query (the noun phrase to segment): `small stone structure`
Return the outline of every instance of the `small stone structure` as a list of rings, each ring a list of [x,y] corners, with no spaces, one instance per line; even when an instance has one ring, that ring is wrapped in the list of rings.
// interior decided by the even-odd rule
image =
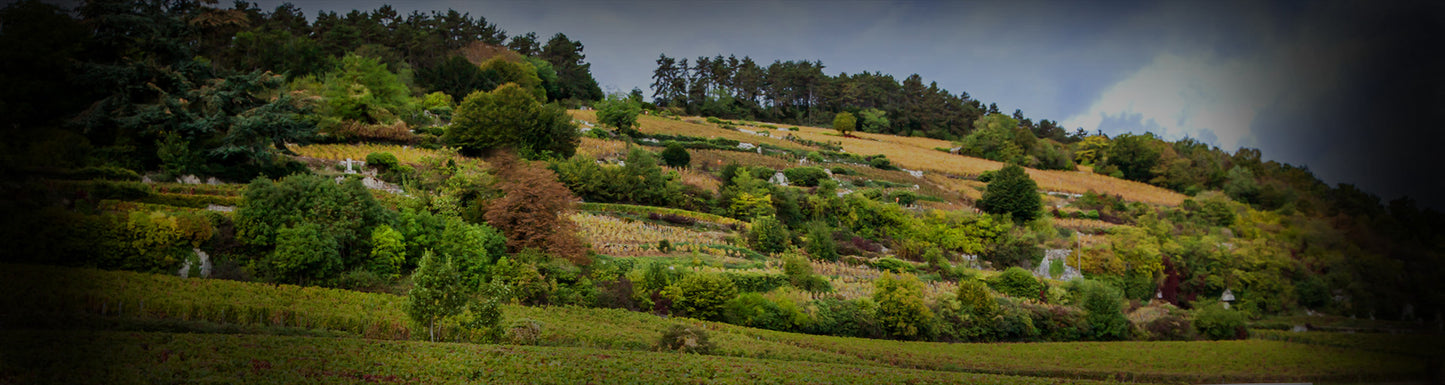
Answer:
[[[207,253],[197,248],[193,248],[193,253],[199,265],[199,277],[209,277],[211,274],[213,266]],[[178,275],[182,278],[190,278],[190,272],[194,266],[191,258],[187,258],[178,272]]]
[[[767,182],[782,186],[789,186],[789,182],[786,176],[781,172],[776,172]]]
[[[1072,254],[1072,250],[1066,249],[1049,249],[1045,251],[1044,256],[1039,265],[1033,270],[1033,275],[1038,278],[1049,278],[1066,281],[1076,278],[1081,278],[1082,276],[1077,266],[1071,266],[1068,257]],[[1050,273],[1050,268],[1054,260],[1059,260],[1063,262],[1065,267],[1064,271],[1059,277],[1052,277]]]

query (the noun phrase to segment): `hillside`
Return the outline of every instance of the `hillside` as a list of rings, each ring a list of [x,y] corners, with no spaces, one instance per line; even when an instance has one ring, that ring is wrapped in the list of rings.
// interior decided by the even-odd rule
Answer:
[[[719,128],[718,124],[705,123],[701,117],[689,117],[676,120],[645,115],[639,117],[640,130],[644,133],[726,138],[751,143],[766,143],[781,147],[806,149],[816,152],[816,148],[777,138],[790,134],[810,141],[839,144],[846,152],[863,155],[884,154],[896,165],[904,169],[925,171],[923,178],[932,183],[945,185],[956,191],[967,191],[965,184],[948,179],[976,179],[982,172],[998,170],[1005,163],[938,151],[954,147],[953,142],[926,138],[856,132],[853,137],[843,137],[831,128],[774,124],[778,127],[798,127],[799,131],[792,131],[752,126],[741,127],[756,132],[768,132],[770,136],[766,136]],[[1184,195],[1155,186],[1082,171],[1076,172],[1029,169],[1028,173],[1046,191],[1080,194],[1092,191],[1096,193],[1122,196],[1125,200],[1165,205],[1177,205],[1185,199]],[[570,114],[578,120],[597,123],[595,111],[570,110]]]
[[[1445,306],[1445,217],[1406,198],[1386,202],[1350,185],[1327,186],[1306,167],[1270,161],[1253,148],[1229,152],[1192,139],[1169,141],[1152,134],[1067,133],[1055,121],[1032,119],[923,82],[921,76],[823,74],[819,61],[677,60],[659,54],[653,101],[640,90],[604,96],[580,41],[564,35],[510,34],[478,14],[402,8],[308,14],[290,3],[266,11],[244,1],[222,9],[206,1],[86,1],[73,10],[32,0],[0,7],[0,64],[7,82],[0,98],[0,336],[0,383],[987,383],[991,384],[1307,382],[1416,382],[1440,379]]]

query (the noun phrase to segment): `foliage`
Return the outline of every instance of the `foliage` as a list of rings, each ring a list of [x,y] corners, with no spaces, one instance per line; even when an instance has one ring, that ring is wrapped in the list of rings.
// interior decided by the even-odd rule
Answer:
[[[1119,340],[1126,339],[1129,335],[1129,324],[1123,313],[1123,296],[1118,289],[1095,281],[1076,281],[1075,283],[1079,286],[1082,298],[1081,305],[1087,313],[1087,320],[1091,330],[1091,338],[1097,340]]]
[[[369,153],[365,159],[366,164],[370,166],[375,167],[383,171],[395,170],[399,164],[396,156],[385,152]]]
[[[460,148],[464,154],[475,155],[489,152],[501,148],[511,148],[530,159],[553,157],[567,158],[574,154],[579,140],[576,128],[562,108],[553,104],[542,104],[529,92],[516,84],[505,84],[490,92],[474,92],[466,97],[457,108],[452,124],[443,136],[444,142]]]
[[[821,181],[830,179],[828,175],[821,167],[797,167],[787,169],[782,171],[787,178],[790,184],[799,186],[810,187],[816,187]]]
[[[979,203],[980,208],[989,213],[1002,214],[1011,214],[1013,219],[1019,223],[1030,221],[1038,217],[1042,209],[1042,204],[1036,184],[1021,167],[1010,165],[1004,167],[997,172],[989,183],[988,187]]]
[[[267,257],[261,260],[262,270],[270,276],[282,281],[307,283],[321,280],[340,272],[343,265],[336,241],[331,235],[324,233],[321,225],[314,223],[301,223],[294,226],[283,227],[276,230],[276,247]]]
[[[426,253],[422,258],[417,269],[412,275],[413,288],[407,294],[406,311],[411,320],[427,326],[432,338],[435,342],[435,325],[439,320],[460,314],[467,301],[470,290],[464,285],[460,275],[449,258],[439,257],[432,253]]]
[[[766,216],[755,219],[750,226],[748,234],[748,244],[755,250],[761,253],[768,254],[779,253],[789,249],[791,236],[789,231],[783,223],[773,216]]]
[[[267,263],[275,268],[267,271],[277,274],[271,278],[294,282],[303,279],[323,279],[333,273],[359,266],[370,260],[366,244],[374,226],[390,222],[392,214],[380,206],[356,177],[339,184],[328,178],[311,175],[293,175],[274,182],[260,177],[247,186],[242,203],[235,211],[236,237],[240,242],[264,249],[280,246],[282,229],[287,229],[289,246],[298,248],[275,253],[267,253],[273,263]],[[284,262],[303,255],[295,253],[304,253],[303,263]],[[328,250],[303,251],[311,247],[324,247]],[[331,260],[332,255],[339,259]]]
[[[1151,133],[1140,135],[1127,133],[1115,137],[1105,153],[1103,167],[1096,167],[1095,172],[1101,172],[1111,169],[1117,170],[1119,177],[1133,181],[1148,182],[1153,179],[1155,175],[1153,169],[1159,163],[1163,145],[1160,140]]]
[[[851,132],[856,128],[857,120],[853,114],[848,112],[839,112],[834,118],[832,124],[833,128],[841,134],[845,136],[851,135]]]
[[[737,296],[737,289],[731,280],[716,274],[692,274],[669,286],[665,290],[666,294],[673,302],[673,309],[682,315],[703,320],[721,320],[725,304]]]
[[[858,128],[864,132],[873,133],[879,133],[888,129],[890,124],[886,111],[881,110],[874,108],[870,108],[859,111],[858,116]]]
[[[595,104],[596,113],[599,123],[616,128],[619,133],[630,135],[636,133],[635,128],[638,124],[637,120],[641,110],[640,104],[618,94],[612,94],[602,101]]]
[[[1041,293],[1044,289],[1044,284],[1034,277],[1030,272],[1019,267],[1015,266],[1009,268],[990,281],[991,286],[1003,294],[1017,298],[1024,299],[1039,299]]]
[[[371,237],[372,248],[370,254],[372,260],[368,270],[389,278],[394,278],[399,275],[406,261],[406,250],[405,239],[401,232],[395,230],[389,226],[379,225],[373,231]]]
[[[575,199],[567,188],[558,182],[553,172],[534,164],[503,155],[492,162],[498,167],[499,187],[504,195],[489,202],[485,214],[486,222],[505,234],[508,248],[514,252],[529,248],[544,250],[549,254],[565,258],[579,265],[589,264],[584,248],[577,236],[576,225],[568,217],[576,210],[573,203]]]
[[[836,261],[839,255],[837,245],[833,237],[833,230],[823,222],[814,222],[807,225],[807,232],[803,248],[808,254],[812,258],[825,261]]]
[[[924,305],[921,285],[915,276],[908,274],[901,275],[885,274],[875,281],[873,299],[878,305],[876,317],[884,332],[889,336],[902,339],[918,339],[928,336],[928,326],[933,320],[933,313]]]
[[[656,349],[663,351],[674,351],[684,353],[709,354],[715,346],[710,341],[706,330],[692,325],[673,324],[658,338]]]
[[[355,121],[366,124],[388,123],[404,118],[409,119],[416,107],[409,90],[399,77],[388,69],[386,64],[374,58],[358,55],[354,53],[342,57],[334,70],[325,76],[321,93],[326,101],[325,116],[345,121]]]
[[[687,168],[691,160],[691,156],[683,146],[676,142],[669,142],[660,155],[664,163],[670,167]]]
[[[961,152],[967,155],[1008,163],[1022,163],[1023,157],[1029,147],[1021,146],[1021,142],[1027,142],[1024,136],[1027,135],[1027,139],[1033,139],[1032,134],[1018,129],[1018,121],[1004,114],[990,114],[979,118],[973,123],[974,129],[963,141]]]
[[[961,306],[962,312],[971,315],[978,323],[987,320],[991,320],[998,311],[999,307],[990,290],[984,282],[974,279],[966,279],[959,282],[957,294],[957,300]]]
[[[1194,316],[1194,326],[1200,335],[1211,340],[1243,339],[1248,337],[1248,332],[1246,328],[1246,317],[1244,313],[1235,310],[1225,309],[1221,303],[1212,303],[1197,307]]]

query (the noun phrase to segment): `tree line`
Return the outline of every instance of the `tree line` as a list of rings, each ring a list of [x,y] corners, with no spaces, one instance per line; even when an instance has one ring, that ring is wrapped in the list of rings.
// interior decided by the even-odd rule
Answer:
[[[954,94],[932,82],[925,84],[921,75],[913,74],[900,81],[882,72],[826,75],[822,61],[775,61],[764,66],[748,56],[700,56],[692,60],[660,54],[652,78],[653,103],[660,107],[674,107],[689,114],[771,121],[795,124],[827,125],[842,111],[862,117],[858,129],[867,132],[956,140],[971,132],[975,121],[982,116],[1001,113],[996,103],[985,104],[964,92]],[[1060,142],[1072,142],[1084,136],[1082,129],[1070,134],[1054,120],[1042,119],[1036,122],[1024,116],[1021,110],[1014,110],[1013,118],[1039,138],[1050,138]]]

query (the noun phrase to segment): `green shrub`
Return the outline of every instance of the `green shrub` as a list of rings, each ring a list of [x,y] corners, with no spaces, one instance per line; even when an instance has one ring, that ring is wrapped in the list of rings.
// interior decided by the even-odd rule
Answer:
[[[1157,341],[1161,340],[1180,341],[1193,339],[1194,333],[1193,327],[1190,319],[1186,313],[1170,306],[1169,312],[1142,325],[1144,332],[1148,334],[1148,339]]]
[[[725,305],[724,316],[726,322],[737,325],[773,330],[784,331],[795,330],[807,318],[794,306],[783,306],[779,303],[771,300],[758,293],[745,293],[733,299]]]
[[[808,228],[807,238],[805,242],[804,249],[812,258],[825,261],[836,261],[838,257],[837,245],[833,237],[833,231],[826,224],[819,222],[808,224]]]
[[[923,300],[922,285],[917,278],[910,274],[901,275],[885,274],[874,281],[875,289],[872,298],[879,305],[875,315],[884,332],[889,336],[902,339],[916,339],[928,336],[934,315],[931,310],[925,306]]]
[[[679,143],[670,141],[660,155],[663,161],[667,166],[674,167],[686,167],[689,165],[691,158],[687,150]]]
[[[1095,340],[1122,340],[1127,338],[1130,329],[1128,321],[1122,312],[1123,296],[1119,289],[1099,282],[1098,281],[1080,281],[1082,300],[1082,306],[1087,313],[1087,320],[1091,330],[1090,337]]]
[[[303,223],[292,227],[282,227],[276,231],[276,248],[262,261],[263,269],[272,277],[281,281],[306,283],[322,280],[339,271],[342,265],[336,240],[328,234],[324,233],[321,225],[314,223]]]
[[[668,287],[665,291],[673,303],[673,309],[682,315],[698,319],[718,321],[722,318],[723,305],[734,298],[737,294],[737,287],[728,279],[718,274],[693,274]]]
[[[367,155],[365,161],[368,166],[374,167],[382,171],[389,171],[397,169],[399,162],[397,158],[392,154],[388,152],[375,152]]]
[[[1197,308],[1194,315],[1194,326],[1201,336],[1212,340],[1243,339],[1248,337],[1248,332],[1246,326],[1246,317],[1243,312],[1227,309],[1220,303],[1210,303]]]
[[[791,184],[799,186],[812,187],[818,186],[819,182],[829,178],[826,172],[821,167],[798,167],[782,170],[785,176]]]
[[[902,260],[891,257],[885,257],[879,259],[871,264],[875,268],[879,270],[897,273],[909,273],[916,272],[916,267],[912,264]]]
[[[662,333],[656,345],[656,349],[662,351],[672,351],[685,353],[708,354],[715,347],[709,340],[707,331],[697,326],[678,324],[674,324]]]
[[[1038,192],[1037,185],[1022,168],[1016,165],[1007,165],[998,171],[989,183],[979,203],[979,208],[986,212],[996,214],[1012,214],[1013,219],[1019,223],[1027,222],[1039,217],[1042,209],[1042,200]]]
[[[1010,267],[1002,273],[994,278],[991,283],[994,289],[1001,293],[1012,297],[1024,299],[1038,299],[1045,286],[1028,271],[1018,267]]]
[[[962,311],[978,320],[990,320],[998,311],[998,305],[986,284],[981,281],[974,279],[967,279],[959,281],[956,298],[960,305]]]
[[[875,316],[878,307],[870,298],[862,298],[851,300],[844,300],[833,297],[825,297],[814,302],[813,322],[808,325],[806,331],[812,334],[867,338],[877,338],[882,337],[882,329]]]
[[[771,216],[765,216],[754,220],[748,233],[748,243],[755,251],[766,254],[778,253],[786,250],[790,244],[790,235],[785,225],[775,217]]]

